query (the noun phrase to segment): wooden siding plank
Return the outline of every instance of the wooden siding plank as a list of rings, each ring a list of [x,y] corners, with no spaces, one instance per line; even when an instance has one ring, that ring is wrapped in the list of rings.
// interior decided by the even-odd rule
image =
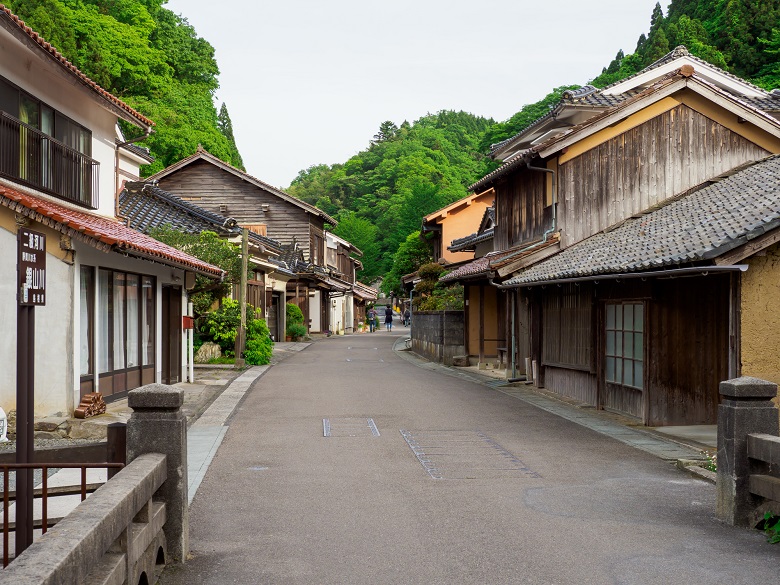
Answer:
[[[563,246],[569,246],[687,190],[711,178],[747,162],[758,160],[768,155],[767,151],[685,105],[680,105],[560,165],[560,226],[564,233]]]

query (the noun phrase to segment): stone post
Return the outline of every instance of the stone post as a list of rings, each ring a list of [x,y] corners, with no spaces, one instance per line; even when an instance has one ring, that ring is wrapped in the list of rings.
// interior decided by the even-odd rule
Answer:
[[[777,396],[777,384],[751,377],[742,377],[720,382],[719,391],[723,398],[718,411],[717,499],[717,517],[731,525],[748,526],[752,523],[752,514],[759,503],[760,498],[751,494],[749,490],[749,479],[751,468],[747,453],[747,438],[749,434],[762,433],[778,436],[778,412],[771,399]]]
[[[146,453],[158,453],[166,455],[167,479],[155,496],[166,503],[166,521],[163,529],[166,537],[168,553],[171,562],[183,562],[189,552],[189,524],[187,460],[187,432],[186,417],[181,409],[184,399],[183,389],[160,384],[151,384],[129,391],[127,404],[134,410],[127,424],[127,463]]]

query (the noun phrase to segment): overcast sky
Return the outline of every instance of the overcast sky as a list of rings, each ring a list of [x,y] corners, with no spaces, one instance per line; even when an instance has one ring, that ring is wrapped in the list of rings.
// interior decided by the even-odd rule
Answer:
[[[216,100],[227,104],[239,150],[249,173],[273,185],[286,188],[301,170],[316,164],[342,163],[365,147],[385,119],[400,124],[443,109],[462,110],[504,121],[526,104],[536,102],[556,86],[585,83],[601,72],[620,48],[631,54],[641,33],[647,33],[654,0],[564,0],[533,2],[526,0],[390,0],[381,3],[370,0],[261,0],[169,0],[167,8],[187,18],[199,35],[214,45],[221,74]]]

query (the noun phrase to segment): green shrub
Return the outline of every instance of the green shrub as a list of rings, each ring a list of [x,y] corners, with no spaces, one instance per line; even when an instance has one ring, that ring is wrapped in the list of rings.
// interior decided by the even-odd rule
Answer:
[[[307,332],[307,329],[304,324],[304,317],[303,313],[299,307],[293,303],[287,303],[286,308],[286,335],[294,339],[296,338],[305,336]]]
[[[250,365],[265,365],[270,363],[274,344],[270,336],[270,331],[264,319],[253,319],[247,322],[247,337],[244,355],[245,362]]]
[[[303,313],[299,307],[293,303],[287,303],[286,308],[286,324],[303,323],[304,321],[304,317]]]
[[[210,312],[205,315],[201,329],[201,333],[214,342],[220,345],[223,353],[234,351],[237,330],[240,324],[240,309],[238,301],[230,299],[224,299],[221,307],[215,311]],[[247,318],[250,319],[250,306],[247,306]],[[252,308],[251,317],[254,317],[254,310]]]
[[[307,333],[306,327],[301,323],[293,323],[292,325],[288,324],[287,329],[287,335],[294,340],[305,337]]]
[[[231,299],[225,299],[219,309],[206,314],[201,330],[201,334],[220,345],[224,355],[228,357],[233,356],[237,332],[240,325],[240,309],[238,301]],[[247,364],[254,365],[260,365],[269,364],[274,344],[270,337],[270,332],[264,319],[256,318],[256,309],[251,305],[247,305],[246,314],[246,344],[244,356]]]

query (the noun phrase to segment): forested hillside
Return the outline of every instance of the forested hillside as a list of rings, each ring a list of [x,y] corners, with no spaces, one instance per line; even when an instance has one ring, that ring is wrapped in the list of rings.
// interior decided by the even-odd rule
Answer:
[[[155,133],[142,144],[148,146],[157,160],[144,171],[151,174],[195,152],[198,144],[234,166],[242,167],[242,162],[232,136],[232,126],[226,106],[218,114],[213,102],[213,95],[218,86],[218,70],[213,47],[199,36],[188,22],[163,7],[164,0],[3,0],[6,5],[93,80],[157,123]]]
[[[336,216],[340,223],[334,231],[363,250],[364,269],[359,278],[369,281],[389,270],[392,264],[392,255],[411,232],[418,230],[423,216],[467,195],[467,186],[493,168],[494,163],[481,152],[479,142],[493,121],[462,112],[443,111],[420,119],[411,124],[404,121],[399,127],[390,121],[383,123],[368,147],[343,164],[315,166],[301,172],[288,189],[290,193]]]
[[[165,0],[4,0],[7,5],[94,80],[155,121],[157,131],[144,143],[158,160],[144,170],[148,175],[193,153],[199,143],[215,155],[239,168],[244,167],[233,137],[233,124],[224,103],[218,112],[213,102],[219,72],[212,45],[198,36],[188,21],[163,7]],[[339,218],[336,233],[363,249],[365,268],[358,278],[369,282],[392,271],[394,254],[403,246],[389,288],[393,288],[400,273],[409,268],[409,258],[419,258],[421,249],[409,254],[407,237],[420,228],[422,216],[466,195],[468,187],[499,164],[488,157],[490,146],[515,134],[548,111],[572,85],[553,89],[540,101],[525,106],[507,121],[498,122],[464,112],[442,111],[409,123],[384,122],[365,149],[342,164],[314,166],[300,172],[289,188],[289,192]],[[640,36],[632,53],[622,51],[590,82],[601,87],[636,73],[677,46],[685,45],[693,54],[768,89],[780,86],[780,0],[672,0],[665,12],[659,3],[650,15],[648,33]]]
[[[549,111],[565,91],[579,85],[558,87],[538,102],[527,105],[506,121],[485,125],[485,120],[463,113],[446,112],[424,118],[411,125],[405,123],[398,129],[386,122],[368,149],[343,164],[316,166],[301,172],[290,187],[290,192],[343,219],[336,232],[364,249],[366,270],[359,276],[368,281],[378,275],[390,275],[384,287],[388,291],[397,287],[399,275],[420,263],[418,245],[412,255],[405,237],[419,229],[421,216],[467,194],[465,188],[498,165],[486,157],[491,145],[512,136]],[[601,87],[632,75],[655,61],[679,45],[685,45],[691,53],[767,89],[780,87],[780,0],[672,0],[666,14],[658,3],[650,16],[649,33],[640,35],[633,53],[618,52],[615,59],[590,83]],[[436,135],[447,137],[463,135],[467,140],[448,140],[438,149],[443,156],[428,156],[425,163],[432,168],[418,173],[414,167],[401,163],[409,153],[430,152],[430,138]],[[392,271],[392,256],[403,242],[397,257],[398,266]]]

